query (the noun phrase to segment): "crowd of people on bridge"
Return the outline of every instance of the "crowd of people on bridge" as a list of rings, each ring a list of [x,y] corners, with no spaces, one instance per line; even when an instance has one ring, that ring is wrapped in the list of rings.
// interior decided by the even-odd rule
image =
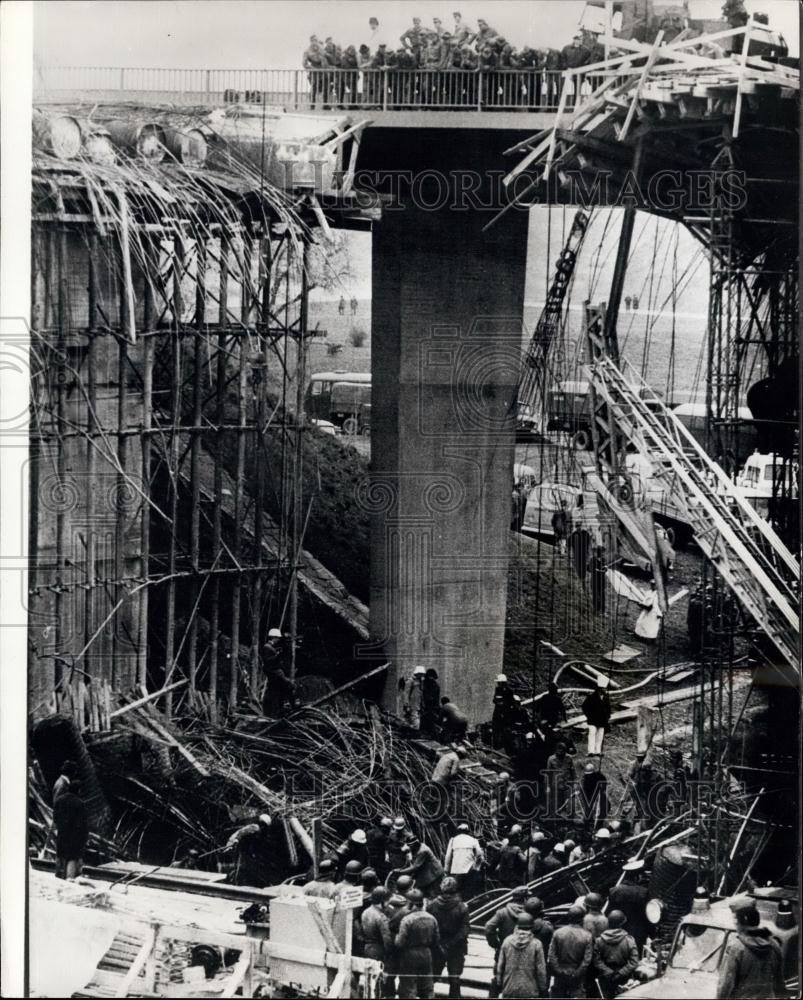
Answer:
[[[387,38],[376,17],[369,19],[369,35],[363,44],[342,46],[332,37],[311,36],[302,58],[303,69],[309,70],[313,104],[319,100],[338,106],[360,103],[375,104],[388,97],[391,103],[440,104],[460,105],[471,104],[482,98],[485,102],[537,106],[554,103],[559,92],[558,72],[602,61],[606,53],[597,35],[585,30],[580,31],[562,49],[517,47],[484,20],[479,19],[475,27],[466,22],[459,11],[454,11],[451,30],[436,16],[429,27],[417,16],[397,40]],[[455,70],[474,71],[518,71],[505,86],[500,79],[488,79],[480,93],[469,74],[457,84]],[[372,70],[426,70],[425,74],[386,74],[384,82],[374,78],[380,75],[364,72]]]

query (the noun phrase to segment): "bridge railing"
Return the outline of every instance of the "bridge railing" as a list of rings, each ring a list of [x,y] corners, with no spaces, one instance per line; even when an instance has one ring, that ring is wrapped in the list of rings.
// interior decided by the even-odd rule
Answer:
[[[516,111],[557,111],[563,80],[561,71],[532,69],[470,70],[452,68],[444,70],[390,68],[363,70],[199,69],[116,67],[74,67],[45,66],[34,69],[34,101],[119,100],[188,105],[254,102],[300,111],[340,109]],[[569,84],[568,108],[600,82],[598,78],[580,76]]]

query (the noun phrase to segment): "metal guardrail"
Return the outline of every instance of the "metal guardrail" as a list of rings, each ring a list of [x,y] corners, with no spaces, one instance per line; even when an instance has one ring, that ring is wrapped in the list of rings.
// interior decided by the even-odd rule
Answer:
[[[135,100],[186,105],[235,103],[242,101],[280,106],[289,111],[344,109],[501,111],[508,110],[555,112],[558,107],[563,80],[561,71],[529,69],[475,70],[453,69],[440,70],[391,68],[364,70],[339,69],[305,70],[197,69],[108,67],[35,67],[34,101],[83,100]],[[568,108],[598,85],[602,78],[580,76],[569,84]]]

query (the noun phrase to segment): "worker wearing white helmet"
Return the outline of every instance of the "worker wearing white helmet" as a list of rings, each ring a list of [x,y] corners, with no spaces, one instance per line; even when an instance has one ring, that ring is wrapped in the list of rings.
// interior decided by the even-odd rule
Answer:
[[[267,640],[262,649],[262,660],[267,679],[267,684],[263,701],[263,712],[271,718],[281,718],[288,709],[296,706],[295,683],[290,676],[289,650],[280,629],[274,627],[269,630]]]
[[[246,824],[232,833],[223,849],[224,854],[234,854],[234,866],[231,878],[234,884],[252,886],[260,888],[271,883],[270,862],[275,859],[276,851],[272,830],[273,824],[271,816],[267,812],[259,815],[257,821]]]
[[[498,749],[503,747],[511,729],[516,712],[515,697],[514,692],[509,688],[507,675],[500,673],[496,678],[496,684],[493,699],[492,730],[492,740],[494,748]]]
[[[412,676],[403,687],[403,700],[402,709],[404,718],[408,725],[418,731],[421,725],[421,716],[423,701],[423,683],[426,673],[425,667],[421,665],[414,666]]]
[[[358,861],[363,868],[368,867],[368,856],[367,837],[364,830],[359,828],[352,831],[348,838],[340,845],[337,851],[338,869],[343,873],[349,861]]]

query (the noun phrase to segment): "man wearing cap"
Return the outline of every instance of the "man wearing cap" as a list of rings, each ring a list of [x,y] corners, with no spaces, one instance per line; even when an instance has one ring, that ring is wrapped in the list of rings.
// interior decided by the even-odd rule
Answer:
[[[501,998],[539,998],[547,996],[548,981],[545,958],[541,943],[533,934],[533,917],[524,911],[517,919],[515,930],[503,942],[495,966],[495,977],[501,987]]]
[[[429,904],[428,909],[437,922],[439,931],[439,948],[433,951],[433,974],[438,979],[446,966],[449,982],[449,998],[461,998],[460,980],[464,968],[470,930],[470,920],[469,911],[459,892],[458,884],[455,878],[448,876],[441,881],[439,895]]]
[[[527,886],[519,886],[511,892],[509,901],[497,910],[493,917],[486,923],[484,931],[487,942],[494,950],[494,969],[496,967],[503,942],[515,929],[518,918],[524,910],[524,903],[527,896]],[[500,985],[495,972],[489,993],[489,998],[494,998],[499,996]]]
[[[585,64],[588,60],[589,53],[583,44],[582,37],[579,33],[573,37],[572,43],[563,47],[561,51],[561,69],[575,69]]]
[[[416,889],[420,890],[425,897],[432,897],[436,892],[443,874],[443,868],[440,862],[429,847],[418,838],[412,838],[409,843],[412,859],[410,865],[400,870],[398,875],[409,875],[413,877]]]
[[[646,914],[646,908],[649,897],[649,890],[642,882],[642,875],[644,868],[644,859],[633,858],[623,865],[623,881],[611,889],[608,896],[608,909],[618,909],[624,913],[628,930],[636,942],[639,957],[641,957],[646,940],[651,930]]]
[[[377,886],[371,891],[370,904],[362,914],[361,921],[364,957],[384,962],[386,956],[393,947],[393,942],[389,926],[388,916],[386,910],[386,905],[390,897],[390,892],[384,886]]]
[[[338,893],[335,883],[337,868],[335,861],[328,858],[321,861],[318,868],[318,876],[306,884],[303,889],[303,894],[333,899]]]
[[[584,912],[582,907],[575,905],[568,909],[566,924],[556,929],[551,941],[548,957],[548,967],[554,977],[551,994],[555,998],[563,998],[569,1000],[586,997],[586,974],[592,960],[593,951],[591,933],[582,927]]]
[[[445,855],[444,866],[446,873],[454,879],[462,896],[467,896],[473,893],[476,876],[485,862],[485,856],[479,841],[476,837],[472,836],[468,824],[460,823],[457,828],[457,833],[449,841]]]
[[[344,870],[349,861],[355,860],[359,862],[362,868],[367,867],[369,860],[366,832],[361,829],[355,829],[346,840],[337,849],[338,866],[340,870]]]
[[[737,933],[729,936],[719,971],[716,1000],[758,1000],[762,998],[784,998],[788,996],[783,975],[783,962],[781,949],[768,928],[760,926],[760,914],[753,899],[743,898],[732,901],[731,906],[736,921]]]
[[[609,925],[594,939],[593,970],[603,997],[607,1000],[616,996],[635,970],[639,960],[638,951],[635,940],[626,930],[626,916],[621,910],[614,909],[609,911],[607,919]]]
[[[607,692],[608,682],[607,678],[600,678],[594,691],[587,695],[581,706],[588,725],[588,756],[600,756],[605,733],[609,727],[611,712],[611,705]]]
[[[432,914],[423,910],[423,893],[417,889],[412,889],[407,894],[409,912],[401,920],[395,940],[395,946],[399,955],[399,974],[401,978],[399,993],[400,998],[419,998],[430,1000],[434,994],[433,967],[432,954],[440,945],[438,923]]]
[[[414,729],[420,730],[423,701],[423,683],[426,671],[422,664],[414,667],[412,676],[404,690],[403,711],[405,722]]]

